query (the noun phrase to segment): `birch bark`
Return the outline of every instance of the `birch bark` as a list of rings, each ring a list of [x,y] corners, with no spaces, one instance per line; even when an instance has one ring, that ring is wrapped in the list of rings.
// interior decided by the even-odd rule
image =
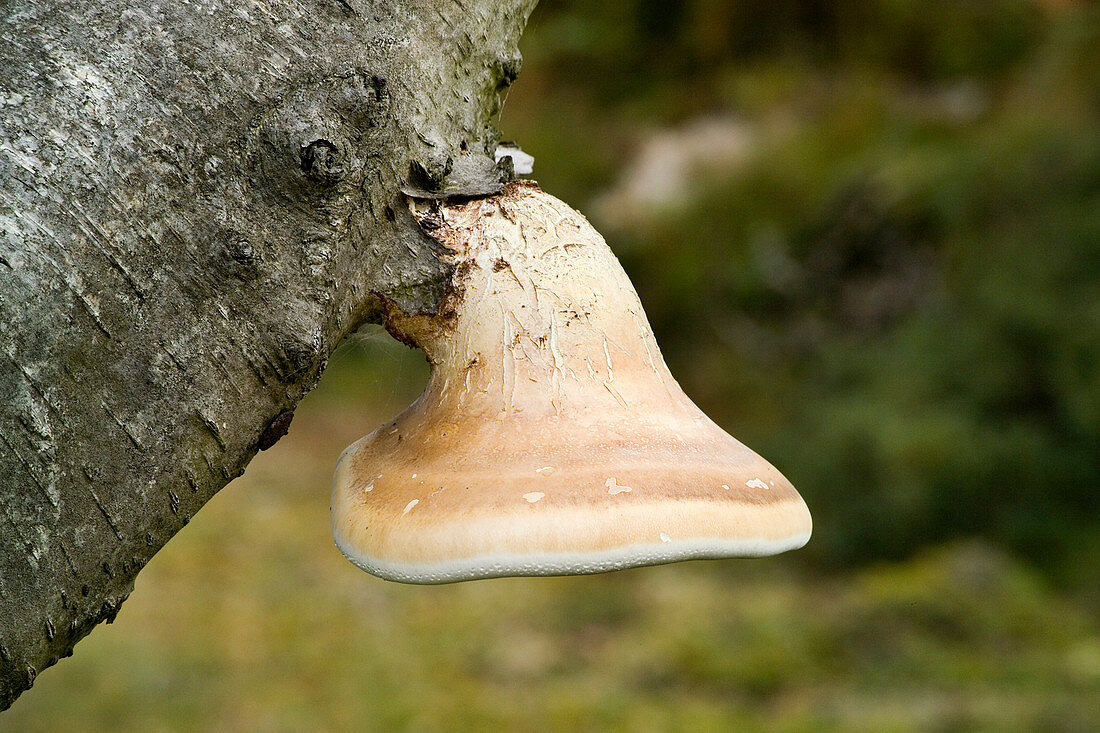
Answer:
[[[97,624],[113,619],[140,569],[208,499],[286,431],[298,400],[313,386],[337,342],[379,313],[383,297],[407,311],[434,310],[449,272],[403,204],[402,189],[428,196],[492,193],[511,177],[509,167],[493,159],[499,136],[493,125],[502,93],[519,71],[517,41],[535,0],[142,0],[8,0],[0,9],[0,709],[4,709]]]

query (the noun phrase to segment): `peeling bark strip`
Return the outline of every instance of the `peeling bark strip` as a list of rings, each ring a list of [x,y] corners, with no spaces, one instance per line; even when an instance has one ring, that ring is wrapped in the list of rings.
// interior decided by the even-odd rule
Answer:
[[[534,0],[269,0],[265,2],[74,0],[10,0],[0,16],[0,710],[101,621],[111,621],[145,563],[219,488],[241,473],[256,450],[274,443],[339,340],[379,312],[380,297],[408,312],[436,310],[448,269],[399,200],[402,190],[432,197],[497,191],[512,170],[495,162],[499,95],[519,70],[517,41]]]

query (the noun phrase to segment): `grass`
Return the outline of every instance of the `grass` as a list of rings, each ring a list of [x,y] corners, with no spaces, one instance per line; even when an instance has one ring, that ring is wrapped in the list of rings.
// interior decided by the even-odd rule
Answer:
[[[906,561],[818,577],[798,564],[797,554],[759,561],[698,562],[578,578],[504,579],[434,587],[405,586],[375,579],[345,562],[330,540],[327,515],[329,474],[340,449],[400,408],[422,385],[424,364],[403,347],[373,340],[342,353],[301,407],[287,438],[255,460],[243,477],[226,488],[148,566],[114,624],[99,628],[76,648],[75,656],[48,670],[0,721],[4,731],[433,731],[516,730],[729,731],[1098,730],[1100,720],[1100,626],[1084,607],[987,542],[958,540]],[[365,360],[384,366],[373,375],[362,368]]]

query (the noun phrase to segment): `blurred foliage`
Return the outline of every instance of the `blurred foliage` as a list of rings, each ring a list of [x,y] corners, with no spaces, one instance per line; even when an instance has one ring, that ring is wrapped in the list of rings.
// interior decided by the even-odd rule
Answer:
[[[510,98],[503,121],[536,157],[536,174],[543,186],[591,212],[635,281],[671,367],[686,389],[713,417],[785,470],[809,502],[818,528],[804,556],[831,567],[908,554],[952,537],[981,535],[1021,553],[1060,581],[1093,588],[1100,545],[1100,99],[1100,11],[1093,3],[976,0],[671,2],[626,0],[598,4],[550,2],[539,7],[525,39],[529,76]],[[675,155],[678,144],[690,172],[680,197],[638,199],[639,182],[622,173],[661,129],[685,130],[664,154]],[[733,119],[743,132],[742,152],[730,161],[691,158],[692,122],[699,119]]]
[[[1046,730],[1091,732],[1100,728],[1100,621],[1040,575],[983,540],[947,544],[902,563],[878,563],[842,575],[813,573],[782,559],[753,562],[696,562],[583,577],[502,579],[432,587],[393,584],[366,575],[341,557],[330,540],[325,481],[341,448],[414,397],[424,365],[373,339],[339,353],[318,390],[302,404],[288,437],[253,462],[244,477],[222,491],[147,567],[113,625],[98,628],[69,659],[46,671],[0,720],[0,730],[27,733],[62,731],[246,731],[253,733],[312,731],[772,731]],[[364,363],[381,370],[364,379]]]

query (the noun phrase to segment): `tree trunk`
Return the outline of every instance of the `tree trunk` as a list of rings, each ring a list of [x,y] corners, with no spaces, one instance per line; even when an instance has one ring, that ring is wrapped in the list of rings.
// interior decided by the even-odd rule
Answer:
[[[507,161],[494,162],[499,95],[519,72],[517,41],[534,0],[264,0],[228,2],[161,0],[11,0],[0,18],[0,710],[4,708],[99,622],[113,619],[140,569],[216,491],[242,472],[252,456],[284,435],[298,400],[311,388],[336,344],[392,300],[405,311],[435,311],[449,271],[402,201],[402,190],[424,196],[496,192],[512,173]]]

